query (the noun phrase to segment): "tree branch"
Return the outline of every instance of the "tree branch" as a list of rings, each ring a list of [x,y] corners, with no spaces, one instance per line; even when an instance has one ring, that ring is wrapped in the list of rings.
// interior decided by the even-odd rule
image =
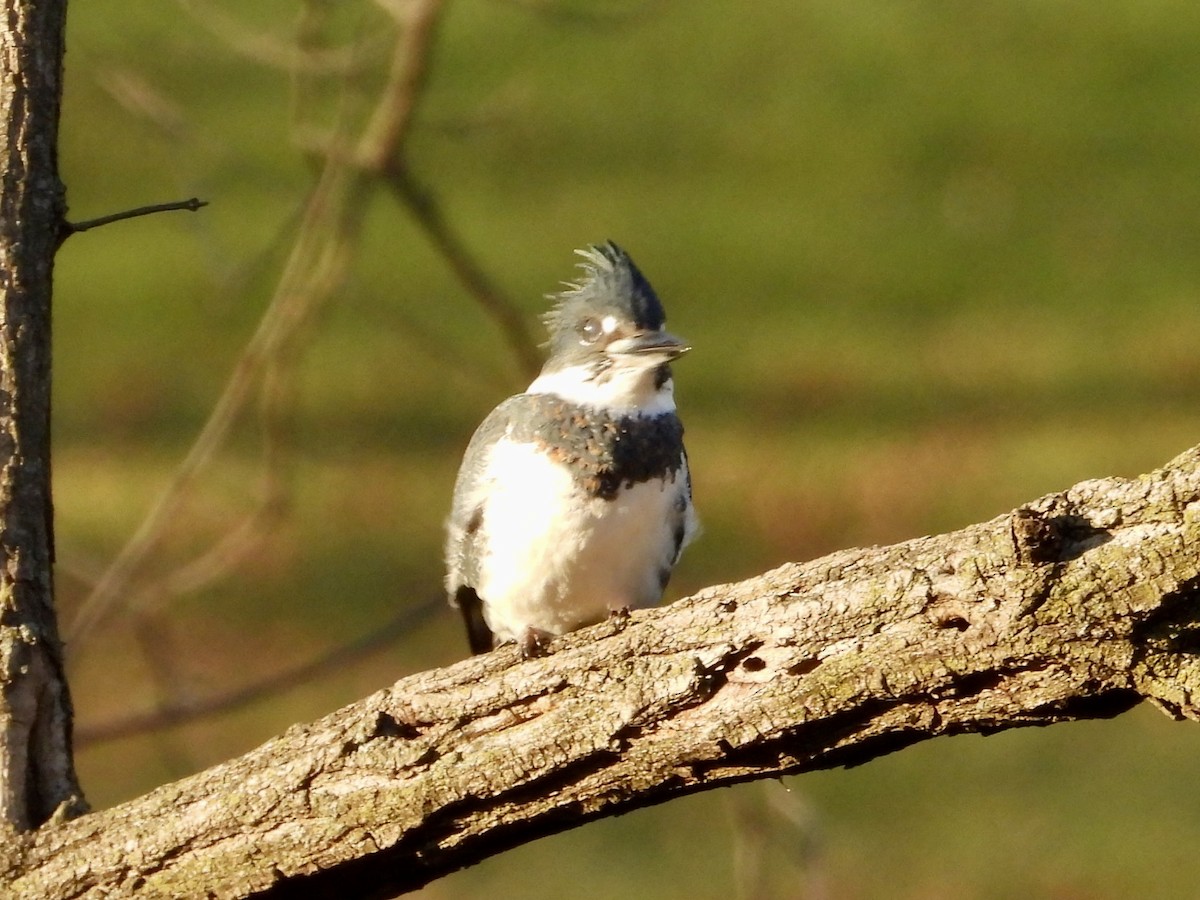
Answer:
[[[595,819],[730,783],[858,763],[935,736],[1112,716],[1147,698],[1175,717],[1200,718],[1200,453],[1199,446],[1149,476],[1088,481],[962,531],[785,566],[742,583],[712,587],[669,607],[618,618],[558,640],[550,658],[523,661],[511,647],[412,677],[312,724],[298,726],[241,757],[109,810],[43,829],[7,849],[0,870],[13,898],[74,898],[139,892],[139,896],[380,897],[410,889],[509,847]]]

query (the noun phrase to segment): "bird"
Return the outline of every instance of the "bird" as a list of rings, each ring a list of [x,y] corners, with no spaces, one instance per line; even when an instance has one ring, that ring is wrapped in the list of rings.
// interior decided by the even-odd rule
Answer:
[[[692,348],[665,328],[665,311],[652,286],[623,249],[609,241],[577,250],[582,276],[546,298],[554,304],[543,319],[549,334],[549,354],[540,372],[525,391],[503,401],[483,420],[470,439],[455,481],[446,531],[446,587],[450,604],[461,610],[471,653],[482,653],[515,642],[525,658],[544,655],[552,638],[633,609],[658,605],[683,550],[699,533],[682,424],[676,412],[671,364]]]

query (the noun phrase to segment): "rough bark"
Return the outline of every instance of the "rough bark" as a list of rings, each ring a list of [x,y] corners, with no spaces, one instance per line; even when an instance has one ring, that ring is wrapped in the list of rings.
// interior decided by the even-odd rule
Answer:
[[[385,896],[423,883],[514,845],[593,819],[733,782],[861,762],[931,737],[1115,715],[1147,698],[1175,717],[1200,718],[1200,543],[1200,446],[1146,477],[1089,481],[990,521],[954,533],[788,565],[741,583],[713,587],[664,609],[618,618],[560,640],[549,658],[525,661],[509,648],[410,678],[312,724],[299,726],[236,759],[117,807],[23,836],[0,862],[13,898],[243,896]]]
[[[71,754],[71,711],[53,610],[52,585],[52,525],[49,441],[50,399],[50,307],[52,266],[65,211],[64,191],[57,172],[56,150],[61,86],[65,1],[4,0],[0,34],[0,820],[5,828],[23,830],[42,824],[59,808],[64,816],[82,807]]]

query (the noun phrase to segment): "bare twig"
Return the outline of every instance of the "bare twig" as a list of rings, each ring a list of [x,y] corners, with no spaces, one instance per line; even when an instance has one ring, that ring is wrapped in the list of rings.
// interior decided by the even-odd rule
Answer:
[[[326,297],[343,274],[344,257],[331,266],[338,254],[331,255],[327,246],[331,224],[327,213],[344,203],[345,181],[345,173],[331,160],[311,193],[300,227],[300,232],[271,302],[253,337],[245,348],[210,416],[167,488],[77,612],[69,633],[76,644],[84,640],[90,631],[108,617],[147,556],[158,545],[165,528],[182,505],[186,493],[225,440],[272,356],[280,351],[307,316],[317,296]],[[335,232],[343,216],[336,215]]]
[[[230,528],[210,546],[194,558],[176,566],[164,576],[139,587],[131,593],[124,604],[126,608],[145,611],[159,609],[168,601],[200,591],[232,573],[237,567],[259,550],[270,527],[283,517],[286,505],[280,500],[265,497],[236,524]]]
[[[160,608],[166,600],[205,586],[231,573],[259,543],[265,530],[286,505],[284,431],[296,350],[303,325],[332,295],[350,267],[371,186],[385,182],[410,211],[459,280],[501,328],[527,375],[538,368],[537,352],[517,308],[500,294],[445,218],[434,197],[419,188],[403,164],[403,146],[411,129],[426,81],[431,49],[445,0],[426,0],[386,7],[401,23],[388,80],[361,135],[350,136],[350,117],[346,114],[321,159],[320,174],[304,205],[291,251],[258,329],[247,344],[206,423],[168,485],[119,554],[82,603],[70,628],[72,647],[78,650],[91,632],[120,609],[146,610]],[[159,578],[146,582],[144,572],[199,480],[257,394],[262,426],[263,491],[254,510],[203,553]],[[296,77],[311,77],[314,71],[301,66]],[[167,699],[165,708],[190,706]]]
[[[319,52],[297,47],[283,39],[266,33],[254,33],[233,16],[227,13],[215,4],[185,0],[180,0],[179,4],[197,22],[237,54],[258,64],[293,72],[301,71],[319,74],[355,74],[361,67],[360,54],[348,47],[327,48]]]
[[[170,141],[177,144],[184,140],[197,140],[198,136],[193,133],[180,106],[141,73],[117,66],[105,65],[94,72],[96,84],[103,90],[119,105],[136,118],[151,125]]]
[[[397,7],[392,13],[405,24],[405,39],[398,42],[385,94],[391,101],[380,103],[359,145],[357,157],[362,168],[383,178],[401,203],[412,215],[461,284],[499,326],[524,373],[532,377],[540,367],[540,360],[521,313],[492,283],[445,217],[435,197],[419,185],[403,159],[402,151],[408,132],[412,125],[428,72],[432,41],[443,5],[442,0]]]
[[[405,5],[394,13],[402,28],[395,46],[388,78],[379,102],[358,143],[356,156],[359,168],[365,172],[385,172],[396,164],[414,120],[427,78],[429,63],[439,21],[445,4],[443,0],[426,0]]]
[[[180,509],[189,490],[222,445],[258,385],[262,393],[265,413],[278,419],[277,400],[271,397],[278,387],[275,369],[294,343],[298,331],[316,307],[328,299],[348,269],[362,222],[370,179],[399,155],[399,143],[407,135],[424,81],[425,66],[443,0],[429,0],[411,5],[405,28],[399,39],[389,82],[353,154],[328,152],[319,178],[306,203],[295,242],[272,299],[257,330],[246,347],[206,423],[165,491],[81,606],[71,627],[71,640],[76,647],[120,605],[130,603],[130,586]]]
[[[444,366],[446,360],[459,358],[462,348],[449,336],[396,304],[386,307],[386,314],[372,308],[365,311],[364,321],[394,330],[398,340],[404,342],[409,352],[422,354],[432,365]],[[494,362],[482,356],[474,356],[467,365],[450,367],[446,376],[470,384],[472,388],[480,391],[481,396],[494,398],[497,385],[505,384],[512,376],[510,368],[498,360]],[[359,296],[367,296],[369,291],[365,290]]]
[[[274,695],[294,689],[329,672],[341,670],[360,661],[396,641],[445,605],[440,596],[405,610],[378,628],[348,643],[338,646],[311,660],[231,691],[211,697],[161,700],[154,711],[91,725],[76,726],[75,743],[79,747],[108,742],[181,725],[229,712]]]
[[[194,197],[186,200],[148,205],[76,223],[63,222],[59,238],[60,243],[73,234],[87,231],[94,228],[120,221],[162,212],[181,210],[195,212],[209,204],[205,201]]]
[[[385,175],[388,184],[397,200],[409,211],[463,287],[500,329],[524,374],[532,378],[540,370],[541,362],[536,344],[530,334],[525,318],[517,306],[494,285],[454,228],[448,222],[436,197],[421,186],[406,168],[394,165]]]
[[[184,655],[179,652],[170,621],[157,611],[139,611],[133,618],[133,636],[147,666],[154,691],[154,705],[160,709],[190,696],[187,676],[183,669]],[[170,772],[181,774],[197,769],[193,747],[181,740],[179,735],[163,733],[156,736],[153,742],[157,756]]]
[[[560,0],[501,0],[509,5],[523,9],[549,21],[573,26],[600,27],[618,27],[647,17],[663,5],[662,0],[635,0],[631,3],[614,3],[602,4],[594,2],[580,3],[565,3]]]

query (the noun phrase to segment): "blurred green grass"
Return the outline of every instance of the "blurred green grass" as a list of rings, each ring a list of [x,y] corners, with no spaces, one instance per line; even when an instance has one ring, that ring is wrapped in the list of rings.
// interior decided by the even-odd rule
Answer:
[[[846,546],[882,543],[962,526],[1088,477],[1145,472],[1196,442],[1200,427],[1200,225],[1200,8],[1184,0],[856,3],[636,3],[527,5],[458,0],[446,18],[409,158],[501,286],[534,322],[546,293],[571,274],[573,246],[613,237],[633,253],[665,298],[672,326],[698,347],[676,373],[706,537],[687,553],[672,588],[679,593]],[[265,307],[282,254],[273,239],[294,214],[310,173],[287,128],[294,98],[286,73],[233,50],[177,4],[73,5],[61,156],[73,218],[198,194],[212,206],[109,226],[68,240],[57,261],[55,423],[60,602],[68,615],[168,482]],[[172,607],[167,634],[191,692],[210,694],[318,653],[440,590],[440,528],[459,453],[477,420],[522,381],[500,338],[392,201],[381,195],[373,205],[349,285],[313,327],[288,432],[295,455],[291,512],[244,571]],[[817,870],[833,897],[1121,897],[1152,883],[1156,897],[1193,897],[1196,883],[1182,856],[1200,835],[1184,785],[1197,778],[1194,730],[1142,711],[1113,722],[930,743],[858,769],[788,779],[819,822]],[[737,807],[761,802],[754,786],[669,804],[526,847],[428,888],[429,897],[520,896],[728,896],[736,893]],[[360,666],[244,710],[150,739],[83,750],[80,762],[92,801],[105,805],[229,755],[409,672],[455,660],[464,650],[449,612]],[[72,653],[76,704],[82,723],[153,705],[158,687],[121,623]],[[158,568],[189,551],[188,526],[206,534],[238,511],[258,479],[254,423],[244,423]],[[778,820],[764,896],[802,896],[796,848],[809,838]],[[287,41],[299,8],[278,0],[227,10],[251,37]],[[369,5],[340,4],[333,29],[342,35],[379,29]],[[330,92],[317,118],[335,114]]]

